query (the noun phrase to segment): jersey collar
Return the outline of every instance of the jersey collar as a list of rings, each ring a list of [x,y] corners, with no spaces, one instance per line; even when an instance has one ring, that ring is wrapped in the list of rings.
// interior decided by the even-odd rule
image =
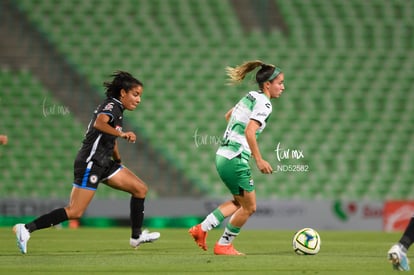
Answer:
[[[119,104],[122,109],[122,111],[125,109],[121,101],[115,98],[112,98],[113,100]]]

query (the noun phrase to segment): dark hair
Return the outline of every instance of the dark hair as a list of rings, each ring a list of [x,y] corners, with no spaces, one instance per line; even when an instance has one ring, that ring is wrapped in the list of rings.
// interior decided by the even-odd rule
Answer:
[[[105,93],[108,99],[109,98],[114,98],[119,99],[120,97],[121,90],[123,89],[127,92],[133,88],[137,86],[139,86],[143,87],[143,83],[137,79],[133,77],[130,73],[123,71],[116,71],[110,76],[114,79],[110,82],[104,82],[103,84],[105,88],[106,86],[106,91]]]

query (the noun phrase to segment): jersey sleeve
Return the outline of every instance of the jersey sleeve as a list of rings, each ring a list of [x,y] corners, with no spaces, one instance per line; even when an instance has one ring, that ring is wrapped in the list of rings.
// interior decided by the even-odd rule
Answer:
[[[116,116],[116,111],[115,102],[111,101],[107,101],[98,109],[97,114],[97,115],[101,114],[105,114],[109,116],[110,118],[110,122],[112,122]]]
[[[255,104],[251,113],[250,119],[252,119],[258,121],[261,125],[265,124],[265,122],[270,115],[272,111],[272,106],[270,102],[264,100],[258,99]]]

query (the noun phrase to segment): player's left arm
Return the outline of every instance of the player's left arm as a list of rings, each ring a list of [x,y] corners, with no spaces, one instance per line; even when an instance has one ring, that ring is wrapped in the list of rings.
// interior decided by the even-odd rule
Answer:
[[[245,130],[245,136],[253,157],[255,158],[256,164],[258,168],[262,173],[269,174],[273,172],[273,170],[270,164],[265,160],[262,157],[256,137],[256,132],[260,127],[261,125],[259,121],[252,119],[250,119]]]
[[[251,153],[255,160],[258,168],[262,173],[268,174],[273,172],[273,169],[269,163],[265,160],[262,157],[256,137],[256,133],[259,129],[266,121],[272,112],[272,108],[271,104],[265,101],[259,100],[255,105],[253,109],[248,123],[245,130],[245,136],[250,149]]]
[[[104,113],[100,113],[97,117],[93,126],[96,129],[104,133],[123,138],[129,141],[134,143],[136,141],[136,137],[135,133],[131,132],[121,132],[109,125],[110,117],[110,116]]]

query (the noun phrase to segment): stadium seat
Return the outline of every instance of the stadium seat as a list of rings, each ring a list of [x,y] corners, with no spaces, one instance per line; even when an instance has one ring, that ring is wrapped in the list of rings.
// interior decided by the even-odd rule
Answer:
[[[281,98],[274,100],[274,109],[267,128],[260,138],[261,146],[269,158],[274,158],[274,149],[278,142],[294,148],[303,146],[305,153],[304,163],[311,166],[308,174],[280,173],[270,177],[259,174],[253,162],[252,167],[260,198],[344,198],[359,199],[408,198],[414,191],[409,185],[410,171],[407,165],[413,155],[412,126],[413,96],[409,92],[412,86],[413,57],[413,4],[409,1],[377,1],[374,5],[356,0],[345,1],[303,0],[282,0],[275,2],[289,31],[287,36],[275,29],[269,35],[257,30],[245,33],[235,13],[228,1],[123,1],[121,5],[111,1],[104,1],[98,5],[93,1],[60,2],[56,1],[31,1],[17,0],[18,5],[55,45],[95,87],[102,87],[102,78],[116,69],[130,70],[137,73],[144,82],[146,89],[140,111],[128,118],[131,122],[141,128],[160,152],[199,186],[208,190],[207,196],[217,197],[228,193],[218,179],[211,159],[216,149],[210,145],[195,149],[193,137],[196,128],[208,136],[221,136],[225,126],[222,116],[242,94],[257,87],[248,79],[238,87],[226,87],[224,67],[252,59],[262,59],[276,64],[284,69],[286,90]],[[23,120],[14,131],[27,135],[21,128],[31,124]],[[53,132],[49,135],[35,134],[50,142]],[[5,86],[13,85],[8,76],[4,79]],[[9,115],[18,118],[20,114],[12,110]],[[34,82],[30,75],[25,81]],[[272,165],[277,165],[276,160],[271,159]],[[115,7],[120,13],[112,13]]]

